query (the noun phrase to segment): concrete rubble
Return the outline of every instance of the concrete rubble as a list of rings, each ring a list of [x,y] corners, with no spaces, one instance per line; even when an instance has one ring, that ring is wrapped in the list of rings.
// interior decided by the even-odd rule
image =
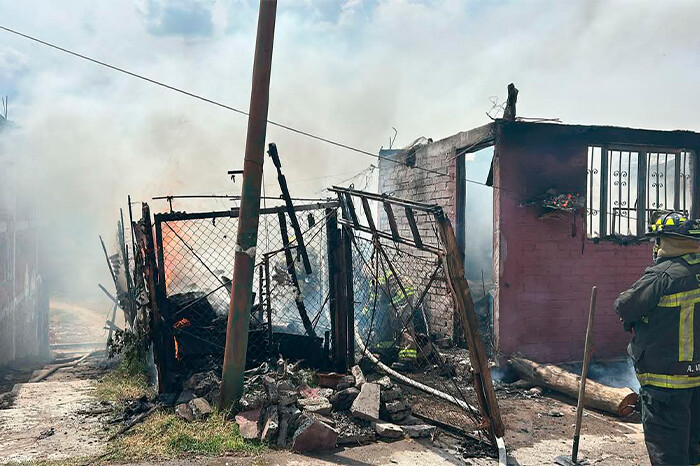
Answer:
[[[188,407],[190,408],[192,413],[195,420],[200,420],[204,419],[212,413],[213,409],[209,403],[203,398],[199,397],[195,398],[188,403]]]
[[[235,419],[242,437],[247,440],[256,440],[281,447],[289,447],[298,452],[332,449],[339,445],[358,445],[370,443],[378,438],[393,439],[408,437],[431,437],[435,431],[435,426],[425,425],[413,416],[410,404],[403,401],[402,389],[387,376],[366,378],[359,366],[352,367],[351,374],[321,374],[317,376],[312,372],[284,364],[280,370],[264,369],[246,377],[243,395],[238,403]],[[218,395],[219,379],[213,371],[191,375],[183,385],[183,390],[174,406],[177,415],[190,422],[205,418],[213,411],[211,405]],[[315,380],[322,381],[324,386],[316,386]]]
[[[350,410],[354,417],[371,421],[375,421],[379,419],[380,401],[380,387],[378,384],[370,383],[364,383],[362,386],[359,394],[353,403]]]

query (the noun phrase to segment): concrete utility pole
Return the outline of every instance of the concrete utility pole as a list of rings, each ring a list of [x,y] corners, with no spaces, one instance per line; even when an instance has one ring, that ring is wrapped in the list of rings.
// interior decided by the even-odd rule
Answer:
[[[276,14],[277,0],[261,0],[259,14],[246,146],[243,173],[242,191],[231,297],[229,309],[225,351],[221,387],[220,406],[225,409],[233,405],[243,394],[243,380],[245,367],[253,283],[253,277],[259,218],[260,200],[269,98],[269,88]]]

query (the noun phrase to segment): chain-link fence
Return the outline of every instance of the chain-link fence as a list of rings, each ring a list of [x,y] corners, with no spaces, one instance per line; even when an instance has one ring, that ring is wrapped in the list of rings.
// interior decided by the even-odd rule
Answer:
[[[263,209],[260,215],[254,277],[253,304],[250,317],[247,365],[251,367],[271,358],[277,359],[279,355],[292,360],[301,360],[313,367],[327,367],[330,328],[326,218],[335,211],[335,204],[297,206],[297,215],[311,271],[307,273],[300,246],[285,208]],[[171,213],[155,215],[156,247],[158,258],[162,298],[159,307],[166,331],[172,333],[172,344],[168,344],[172,359],[172,371],[181,376],[209,369],[219,370],[223,359],[238,222],[237,210],[197,214]]]

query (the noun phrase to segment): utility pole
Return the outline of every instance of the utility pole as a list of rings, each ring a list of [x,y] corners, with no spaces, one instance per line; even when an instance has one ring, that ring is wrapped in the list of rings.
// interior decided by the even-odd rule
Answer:
[[[228,316],[226,341],[221,386],[220,406],[224,409],[229,408],[242,396],[252,295],[253,279],[259,219],[260,201],[269,98],[269,90],[277,0],[260,0],[260,4],[247,135],[243,172],[242,191],[234,263],[232,290]]]

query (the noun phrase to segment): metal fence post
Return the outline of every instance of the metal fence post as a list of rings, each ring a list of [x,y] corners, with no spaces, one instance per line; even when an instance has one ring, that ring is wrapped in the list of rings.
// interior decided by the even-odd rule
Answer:
[[[345,286],[343,268],[341,267],[343,254],[341,248],[340,235],[337,222],[337,210],[332,208],[326,208],[327,247],[328,265],[329,303],[331,326],[332,359],[337,371],[344,373],[347,369],[347,341],[345,329],[344,311],[345,305],[343,301]]]
[[[346,334],[347,356],[347,360],[351,366],[355,364],[355,305],[354,290],[353,261],[352,252],[353,248],[352,239],[352,230],[348,227],[342,228],[342,242],[343,244],[341,249],[343,256],[341,264],[345,281],[344,292],[345,290],[345,304],[344,309],[345,313],[346,325],[345,336]]]

